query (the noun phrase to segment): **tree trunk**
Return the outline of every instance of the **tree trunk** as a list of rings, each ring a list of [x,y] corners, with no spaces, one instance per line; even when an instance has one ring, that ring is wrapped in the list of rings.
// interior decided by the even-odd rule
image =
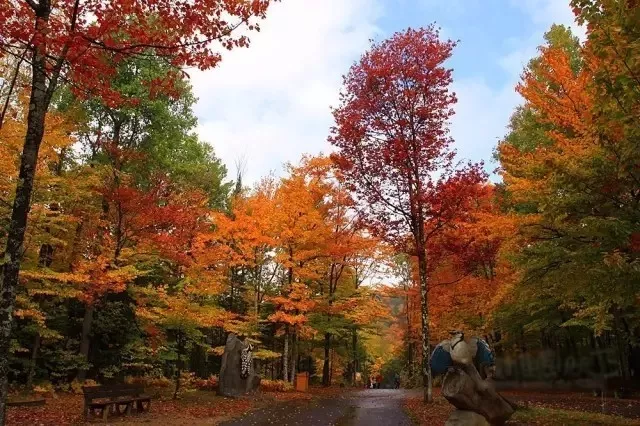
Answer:
[[[41,341],[41,337],[39,333],[36,333],[34,340],[31,357],[27,379],[26,385],[28,390],[32,388],[34,379],[37,360],[38,352],[40,347]]]
[[[92,325],[94,310],[94,306],[91,302],[91,304],[87,304],[83,320],[81,339],[80,346],[80,354],[82,357],[84,362],[88,364],[89,359],[88,358],[90,346],[90,334]],[[80,383],[84,383],[86,378],[87,368],[85,367],[78,368],[77,379]]]
[[[421,316],[422,338],[422,369],[424,392],[424,402],[432,403],[432,381],[430,363],[429,328],[428,301],[428,287],[427,264],[426,253],[423,246],[418,249],[418,260],[420,287],[421,297]]]
[[[502,425],[513,415],[515,408],[509,401],[497,393],[494,384],[490,381],[483,381],[473,364],[462,368],[457,368],[445,374],[441,391],[446,400],[459,410],[475,412],[482,415],[491,425]]]
[[[631,377],[628,346],[628,337],[622,323],[620,311],[617,307],[614,311],[615,338],[619,361],[619,365],[621,376],[625,382],[629,381]]]
[[[27,120],[27,130],[20,163],[20,167],[8,231],[0,284],[0,426],[5,424],[6,401],[7,397],[11,334],[16,291],[25,234],[39,149],[44,135],[45,119],[50,100],[47,86],[46,65],[46,45],[40,44],[39,49],[34,49],[32,57],[32,78],[29,109]],[[37,12],[36,27],[36,33],[42,32],[47,25],[51,8],[40,5]],[[54,88],[57,79],[53,78],[49,83],[49,91]]]
[[[283,360],[282,373],[283,371],[283,379],[286,383],[288,380],[288,356],[289,346],[288,348],[289,338],[288,327],[286,327],[285,330],[284,339]]]
[[[290,383],[294,383],[297,371],[297,354],[298,350],[297,345],[298,341],[297,340],[297,332],[295,328],[295,326],[293,331],[292,338],[292,345],[291,368],[291,372]]]
[[[11,103],[11,98],[16,85],[17,80],[20,73],[20,68],[26,54],[26,49],[20,57],[16,65],[16,68],[8,89],[7,98],[0,113],[0,129],[2,129],[4,121],[8,108]]]
[[[412,335],[410,309],[411,309],[409,297],[409,285],[408,281],[405,285],[405,310],[407,325],[407,357],[409,370],[408,373],[410,378],[413,378],[415,370],[413,355],[414,347],[413,349]]]
[[[330,356],[331,340],[331,336],[330,332],[325,334],[324,349],[324,360],[323,369],[322,384],[326,387],[330,386],[330,362],[329,358]]]
[[[178,332],[177,337],[177,356],[175,380],[175,388],[173,396],[173,400],[177,399],[180,388],[180,382],[182,367],[182,355],[184,351],[185,347],[185,343],[181,332]]]
[[[352,331],[352,335],[353,358],[352,363],[353,363],[352,372],[352,385],[354,385],[354,387],[356,383],[357,371],[357,329],[354,325],[354,327]]]

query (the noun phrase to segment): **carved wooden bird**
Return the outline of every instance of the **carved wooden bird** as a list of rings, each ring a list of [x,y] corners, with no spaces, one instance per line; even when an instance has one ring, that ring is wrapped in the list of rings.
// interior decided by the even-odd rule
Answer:
[[[454,336],[451,339],[451,355],[453,362],[464,365],[468,365],[472,363],[477,351],[477,342],[472,342],[471,339],[466,340],[463,331],[452,331],[450,335]]]

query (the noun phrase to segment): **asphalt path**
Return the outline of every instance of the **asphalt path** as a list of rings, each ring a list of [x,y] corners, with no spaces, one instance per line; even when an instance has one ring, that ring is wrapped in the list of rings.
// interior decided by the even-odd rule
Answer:
[[[223,423],[224,426],[264,426],[268,425],[295,426],[299,425],[320,426],[409,426],[413,424],[402,408],[402,402],[407,396],[410,391],[390,389],[368,389],[340,395],[339,397],[313,400],[305,403],[290,403],[278,404],[251,412],[240,418]]]

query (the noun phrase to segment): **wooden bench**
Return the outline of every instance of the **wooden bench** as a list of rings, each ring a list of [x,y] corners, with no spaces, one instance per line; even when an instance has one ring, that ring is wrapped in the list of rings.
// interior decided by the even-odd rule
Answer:
[[[105,421],[107,420],[109,413],[130,414],[135,404],[136,412],[142,412],[150,410],[151,396],[145,395],[143,386],[128,384],[118,384],[116,385],[90,386],[82,386],[84,397],[84,412],[85,420],[89,420],[92,417],[100,417]]]

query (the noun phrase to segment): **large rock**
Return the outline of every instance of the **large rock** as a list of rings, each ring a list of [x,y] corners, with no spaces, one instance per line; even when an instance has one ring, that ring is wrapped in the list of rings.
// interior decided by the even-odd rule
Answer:
[[[255,391],[259,387],[260,379],[255,373],[254,369],[253,362],[249,362],[248,371],[242,372],[242,356],[243,350],[247,351],[249,344],[242,341],[234,334],[230,333],[227,339],[222,359],[219,381],[218,393],[225,396],[234,397],[240,396]]]
[[[445,424],[445,426],[490,426],[486,419],[483,416],[472,411],[466,411],[457,409],[451,414]]]
[[[460,366],[450,369],[445,376],[442,387],[442,395],[453,405],[459,410],[468,411],[472,411],[481,415],[492,425],[503,425],[514,413],[514,408],[505,398],[498,394],[490,380],[482,380],[474,365],[471,364],[463,367]]]

